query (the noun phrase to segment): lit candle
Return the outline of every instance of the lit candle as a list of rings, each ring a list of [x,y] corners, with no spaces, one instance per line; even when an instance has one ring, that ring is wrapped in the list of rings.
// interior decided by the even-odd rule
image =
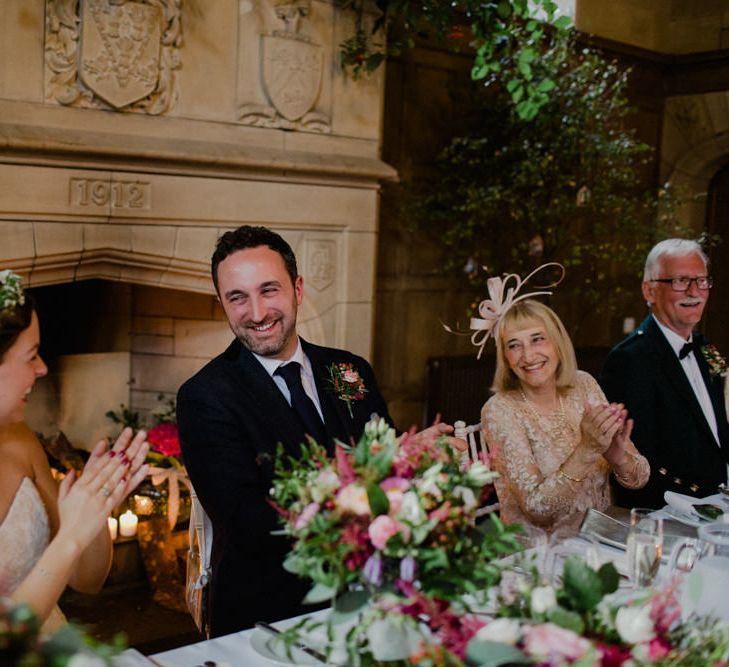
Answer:
[[[130,537],[136,535],[138,519],[136,515],[130,510],[128,510],[119,517],[119,534],[123,537]]]
[[[118,523],[117,519],[113,517],[108,517],[108,527],[111,538],[112,541],[117,539],[118,531]]]

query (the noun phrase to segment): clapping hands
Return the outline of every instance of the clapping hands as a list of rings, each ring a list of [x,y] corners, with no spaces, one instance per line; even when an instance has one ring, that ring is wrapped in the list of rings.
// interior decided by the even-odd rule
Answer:
[[[622,404],[612,403],[608,404],[586,405],[581,424],[581,428],[584,442],[588,443],[589,447],[601,454],[605,454],[614,446],[624,449],[629,441],[634,420],[627,420],[627,411]]]
[[[75,540],[79,546],[83,547],[91,542],[105,524],[110,513],[147,474],[148,468],[144,463],[149,447],[145,441],[147,433],[140,431],[133,437],[132,429],[126,427],[111,449],[107,452],[105,440],[97,443],[81,475],[77,477],[73,471],[69,472],[59,487],[58,504],[60,522],[59,533]]]

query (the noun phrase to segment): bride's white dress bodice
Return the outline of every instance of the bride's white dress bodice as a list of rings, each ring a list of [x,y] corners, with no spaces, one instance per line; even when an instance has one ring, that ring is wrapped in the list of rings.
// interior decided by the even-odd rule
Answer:
[[[0,590],[7,593],[12,593],[30,572],[43,553],[49,542],[50,532],[48,516],[43,501],[31,478],[24,477],[17,491],[6,516],[0,526]],[[43,632],[50,632],[66,621],[57,606],[43,625]]]

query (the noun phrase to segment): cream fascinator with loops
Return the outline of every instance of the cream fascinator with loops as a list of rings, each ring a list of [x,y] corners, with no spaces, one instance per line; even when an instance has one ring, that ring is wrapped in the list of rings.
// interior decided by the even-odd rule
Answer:
[[[490,337],[496,339],[502,319],[507,310],[519,301],[536,296],[553,294],[550,290],[558,285],[563,279],[565,275],[565,268],[558,262],[549,262],[540,266],[522,279],[519,275],[514,273],[506,274],[502,277],[492,277],[487,280],[488,298],[481,301],[478,307],[479,317],[474,317],[470,319],[471,341],[478,348],[477,359],[480,357],[487,342]],[[562,272],[558,279],[545,285],[536,285],[537,291],[519,294],[522,289],[535,275],[550,267],[556,267]],[[468,335],[470,332],[458,332],[443,324],[444,328],[449,332]]]

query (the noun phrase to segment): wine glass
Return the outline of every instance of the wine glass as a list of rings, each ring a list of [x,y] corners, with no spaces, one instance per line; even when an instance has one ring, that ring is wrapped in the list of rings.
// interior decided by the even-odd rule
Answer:
[[[660,565],[663,546],[663,519],[655,516],[655,510],[644,508],[632,508],[630,516],[630,526],[627,541],[627,558],[629,577],[634,588],[646,587],[652,585],[656,577]]]

